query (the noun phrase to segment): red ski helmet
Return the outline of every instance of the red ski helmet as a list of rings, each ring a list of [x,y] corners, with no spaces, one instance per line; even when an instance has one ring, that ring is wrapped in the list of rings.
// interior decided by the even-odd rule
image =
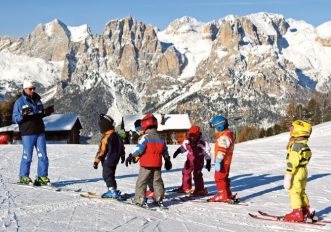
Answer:
[[[8,144],[9,140],[8,136],[6,135],[0,135],[0,144]]]
[[[201,133],[200,131],[200,127],[198,126],[192,126],[189,130],[188,134],[190,135],[197,136]]]
[[[157,128],[158,125],[157,120],[153,114],[148,114],[142,119],[141,124],[143,131],[145,131],[150,127],[151,127]]]
[[[192,126],[189,130],[188,134],[188,138],[193,137],[196,139],[200,137],[201,135],[200,127],[198,126]]]

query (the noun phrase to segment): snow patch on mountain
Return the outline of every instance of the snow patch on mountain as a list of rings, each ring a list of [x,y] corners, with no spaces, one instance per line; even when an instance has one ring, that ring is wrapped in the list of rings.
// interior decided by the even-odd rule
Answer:
[[[41,24],[43,27],[44,31],[47,35],[47,36],[51,37],[53,36],[55,32],[54,25],[59,25],[63,28],[66,33],[67,37],[73,42],[79,42],[83,41],[88,37],[91,35],[90,29],[89,28],[87,24],[85,24],[78,26],[68,26],[59,20],[58,19],[54,19],[54,20],[50,22],[43,25]]]
[[[284,37],[288,43],[287,47],[282,50],[284,57],[290,61],[297,67],[297,71],[299,78],[307,78],[316,83],[316,89],[323,92],[325,83],[330,80],[331,72],[331,47],[326,47],[316,41],[318,34],[313,26],[303,21],[298,21],[291,19],[287,20],[288,24],[289,22],[290,27]]]
[[[259,31],[264,32],[264,34],[269,35],[277,35],[277,32],[273,25],[273,21],[278,20],[283,18],[283,16],[278,14],[273,14],[264,12],[260,12],[260,13],[251,14],[246,16],[249,20],[250,19],[253,24],[257,27]]]
[[[46,34],[50,37],[53,35],[53,23],[58,21],[56,20],[53,21],[48,23],[44,25],[44,30]]]
[[[162,111],[167,112],[171,112],[172,109],[176,107],[176,104],[173,103],[175,102],[177,103],[184,99],[197,92],[202,88],[204,80],[202,80],[200,81],[195,83],[191,85],[186,87],[182,94],[179,95],[171,101],[166,104],[162,107]]]
[[[57,92],[57,86],[55,86],[49,89],[45,92],[42,95],[41,93],[42,102],[45,103],[53,99],[54,99],[55,96]]]
[[[90,30],[87,24],[83,24],[85,25],[78,26],[76,27],[68,26],[68,29],[70,32],[71,33],[70,38],[72,42],[79,42],[83,41],[88,37],[91,35]]]
[[[12,53],[6,52],[0,52],[0,81],[13,81],[17,83],[22,83],[25,79],[38,82],[45,87],[48,87],[55,84],[60,79],[63,66],[63,62],[52,62],[46,61],[42,59],[29,57],[24,55],[16,55]]]
[[[182,72],[181,78],[185,78],[190,77],[195,75],[196,69],[200,62],[208,57],[210,53],[212,45],[212,40],[204,37],[203,28],[206,24],[195,19],[190,17],[185,16],[172,22],[166,29],[158,33],[157,35],[160,41],[173,44],[180,52],[186,56],[187,60],[187,65]]]
[[[325,38],[327,39],[331,38],[331,21],[327,21],[329,22],[326,22],[317,27],[316,30],[318,34],[321,38]]]

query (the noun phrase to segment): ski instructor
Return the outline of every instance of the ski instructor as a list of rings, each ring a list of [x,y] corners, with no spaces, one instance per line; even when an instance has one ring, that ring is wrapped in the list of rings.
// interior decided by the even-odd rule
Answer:
[[[19,129],[22,139],[23,149],[23,153],[20,165],[19,178],[20,176],[19,182],[23,184],[29,184],[33,182],[29,176],[30,172],[30,166],[32,161],[33,149],[35,146],[37,150],[38,164],[37,177],[33,185],[47,185],[51,183],[48,177],[48,168],[49,164],[46,149],[45,126],[43,121],[43,117],[47,116],[54,112],[53,106],[50,106],[44,109],[40,96],[35,92],[36,88],[34,84],[30,81],[25,80],[23,84],[23,93],[16,101],[14,105],[12,117],[13,122],[19,125]]]

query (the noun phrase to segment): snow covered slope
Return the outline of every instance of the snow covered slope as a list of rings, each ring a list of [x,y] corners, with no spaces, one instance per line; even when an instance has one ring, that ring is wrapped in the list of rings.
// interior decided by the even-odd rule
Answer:
[[[12,82],[18,84],[18,85],[23,83],[24,79],[34,81],[45,87],[51,86],[55,84],[59,81],[61,74],[63,66],[63,62],[53,62],[42,60],[44,59],[30,57],[25,55],[16,55],[8,52],[0,51],[0,83],[10,83]],[[7,89],[8,92],[13,89]],[[18,87],[21,88],[21,86]]]
[[[231,168],[232,190],[237,193],[241,199],[249,204],[249,206],[234,206],[215,203],[198,203],[188,202],[182,203],[165,200],[165,204],[169,206],[169,210],[161,212],[150,211],[116,202],[94,201],[79,198],[79,194],[67,192],[54,192],[45,190],[28,188],[11,184],[16,181],[22,149],[21,145],[1,145],[0,150],[0,231],[57,231],[59,227],[63,231],[188,231],[193,232],[210,231],[246,231],[250,232],[263,231],[331,231],[331,224],[324,227],[314,227],[307,225],[260,221],[256,221],[248,216],[248,212],[254,212],[258,209],[276,214],[284,214],[290,211],[288,194],[282,187],[282,181],[285,170],[286,146],[289,134],[285,133],[276,136],[238,144],[235,148],[233,163]],[[54,145],[48,145],[48,151],[50,162],[49,175],[54,184],[66,188],[81,188],[85,191],[94,191],[103,192],[106,188],[101,176],[101,169],[94,170],[92,164],[97,145]],[[330,154],[331,146],[329,142],[331,134],[329,122],[314,127],[312,137],[309,143],[313,152],[313,156],[309,165],[309,181],[307,190],[312,208],[316,209],[318,215],[331,221],[331,206],[330,190],[331,178],[330,167],[331,163]],[[123,164],[119,164],[117,171],[118,188],[124,192],[133,193],[138,172],[138,165],[133,165],[127,168]],[[163,171],[163,178],[167,190],[177,187],[181,184],[181,171],[185,158],[184,154],[173,160],[173,169],[169,172]],[[213,172],[208,173],[204,168],[204,180],[209,192],[215,193],[216,189],[213,179]],[[31,172],[31,177],[35,177],[36,169],[36,157],[34,157]],[[132,151],[133,146],[126,146],[127,155]],[[174,152],[178,146],[170,146],[170,153]]]

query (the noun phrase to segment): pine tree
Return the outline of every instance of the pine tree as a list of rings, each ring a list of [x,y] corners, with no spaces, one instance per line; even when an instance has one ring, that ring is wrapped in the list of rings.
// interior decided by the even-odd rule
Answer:
[[[263,127],[260,131],[259,136],[259,138],[263,138],[266,137],[266,130],[263,129]]]
[[[314,125],[321,123],[321,112],[320,108],[321,108],[319,101],[316,100],[318,99],[312,98],[307,104],[307,106],[305,107],[307,111],[307,115],[305,115],[305,119],[309,121]]]
[[[297,114],[300,113],[300,108],[302,108],[302,106],[297,104],[295,101],[291,101],[288,106],[286,112],[285,116],[283,117],[282,118],[279,125],[280,125],[280,131],[282,131],[283,132],[288,130],[288,128],[294,120],[298,118]],[[270,136],[269,134],[268,136]]]
[[[321,123],[331,120],[331,110],[330,103],[331,97],[330,99],[329,94],[322,94],[320,97],[320,101],[321,119]]]
[[[271,127],[267,129],[266,134],[267,137],[272,136],[274,134],[273,131],[272,127]]]
[[[5,126],[11,125],[12,123],[12,118],[11,120],[13,110],[13,106],[15,102],[20,96],[21,95],[17,92],[15,96],[8,100],[6,100],[0,103],[0,127]]]
[[[247,126],[243,127],[239,134],[237,139],[238,143],[245,141],[252,140],[258,138],[259,138],[259,130],[256,128],[252,126]]]
[[[278,134],[282,132],[282,129],[280,125],[279,124],[275,124],[273,127],[273,134]]]

